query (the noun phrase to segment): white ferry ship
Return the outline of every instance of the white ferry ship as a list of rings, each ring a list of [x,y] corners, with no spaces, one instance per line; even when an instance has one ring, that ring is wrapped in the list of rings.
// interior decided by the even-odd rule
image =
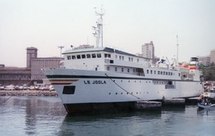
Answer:
[[[103,47],[102,22],[102,14],[98,14],[100,17],[95,28],[95,35],[97,39],[97,47],[83,45],[79,47],[68,50],[63,53],[64,56],[63,67],[56,69],[46,69],[45,72],[46,76],[54,87],[61,99],[68,113],[82,112],[104,110],[110,110],[115,108],[122,109],[130,109],[136,101],[145,100],[157,100],[177,98],[186,98],[198,96],[203,92],[203,87],[200,79],[201,73],[197,67],[198,62],[196,57],[192,59],[189,67],[183,67],[176,65],[170,65],[162,63],[162,61],[154,65],[152,65],[150,60],[137,55],[112,48],[107,47]]]

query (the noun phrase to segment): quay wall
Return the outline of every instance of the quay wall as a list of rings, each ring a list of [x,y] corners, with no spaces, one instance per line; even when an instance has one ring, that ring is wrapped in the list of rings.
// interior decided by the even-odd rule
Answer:
[[[56,92],[57,91],[51,91],[41,90],[43,91],[39,90],[0,90],[0,96],[58,96]]]

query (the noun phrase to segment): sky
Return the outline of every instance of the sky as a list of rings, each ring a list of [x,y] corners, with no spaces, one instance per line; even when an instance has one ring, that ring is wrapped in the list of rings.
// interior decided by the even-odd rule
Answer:
[[[58,46],[64,46],[64,50],[69,49],[70,45],[77,46],[85,44],[95,45],[92,26],[95,26],[97,17],[95,14],[95,7],[104,9],[104,15],[103,19],[104,27],[104,46],[112,47],[135,54],[141,52],[141,45],[153,41],[155,48],[155,55],[159,57],[166,57],[171,58],[176,57],[177,47],[177,42],[176,35],[178,35],[179,50],[179,61],[188,61],[191,56],[205,56],[209,55],[211,50],[215,49],[215,0],[0,0],[0,64],[4,64],[7,66],[13,66],[26,67],[26,47],[34,47],[38,48],[38,57],[53,57],[60,56],[60,51]]]

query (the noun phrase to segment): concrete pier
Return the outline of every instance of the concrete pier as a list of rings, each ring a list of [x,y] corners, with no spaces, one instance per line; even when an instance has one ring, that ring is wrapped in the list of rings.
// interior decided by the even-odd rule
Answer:
[[[44,91],[38,90],[0,90],[0,96],[57,96],[57,95],[56,91],[48,91],[42,90]]]
[[[163,99],[162,104],[163,102],[163,106],[173,106],[175,105],[180,106],[178,105],[182,106],[185,106],[185,99],[181,98],[174,98],[172,99]]]
[[[135,108],[138,110],[146,110],[157,109],[161,109],[162,103],[161,102],[153,101],[137,101],[135,105]]]

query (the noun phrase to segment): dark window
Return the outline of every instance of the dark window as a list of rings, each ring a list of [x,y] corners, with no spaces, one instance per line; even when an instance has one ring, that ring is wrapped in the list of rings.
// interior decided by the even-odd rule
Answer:
[[[75,86],[64,86],[63,90],[63,94],[74,94],[75,92]]]
[[[110,63],[114,63],[114,60],[110,60]]]
[[[101,54],[97,54],[97,58],[101,58]]]
[[[115,67],[115,71],[117,71],[117,67]]]
[[[91,55],[89,54],[87,54],[87,58],[91,58]]]
[[[86,58],[85,54],[82,54],[82,59],[85,59]]]
[[[124,72],[124,68],[121,68],[121,71]]]
[[[72,59],[76,59],[76,56],[74,55],[72,55]]]
[[[71,56],[67,56],[67,59],[70,60],[71,60]]]
[[[82,57],[79,55],[77,55],[77,59],[80,59]]]
[[[147,70],[147,74],[149,74],[149,70]]]
[[[111,55],[109,54],[105,54],[105,58],[111,58]]]
[[[92,54],[92,58],[96,58],[96,54]]]

